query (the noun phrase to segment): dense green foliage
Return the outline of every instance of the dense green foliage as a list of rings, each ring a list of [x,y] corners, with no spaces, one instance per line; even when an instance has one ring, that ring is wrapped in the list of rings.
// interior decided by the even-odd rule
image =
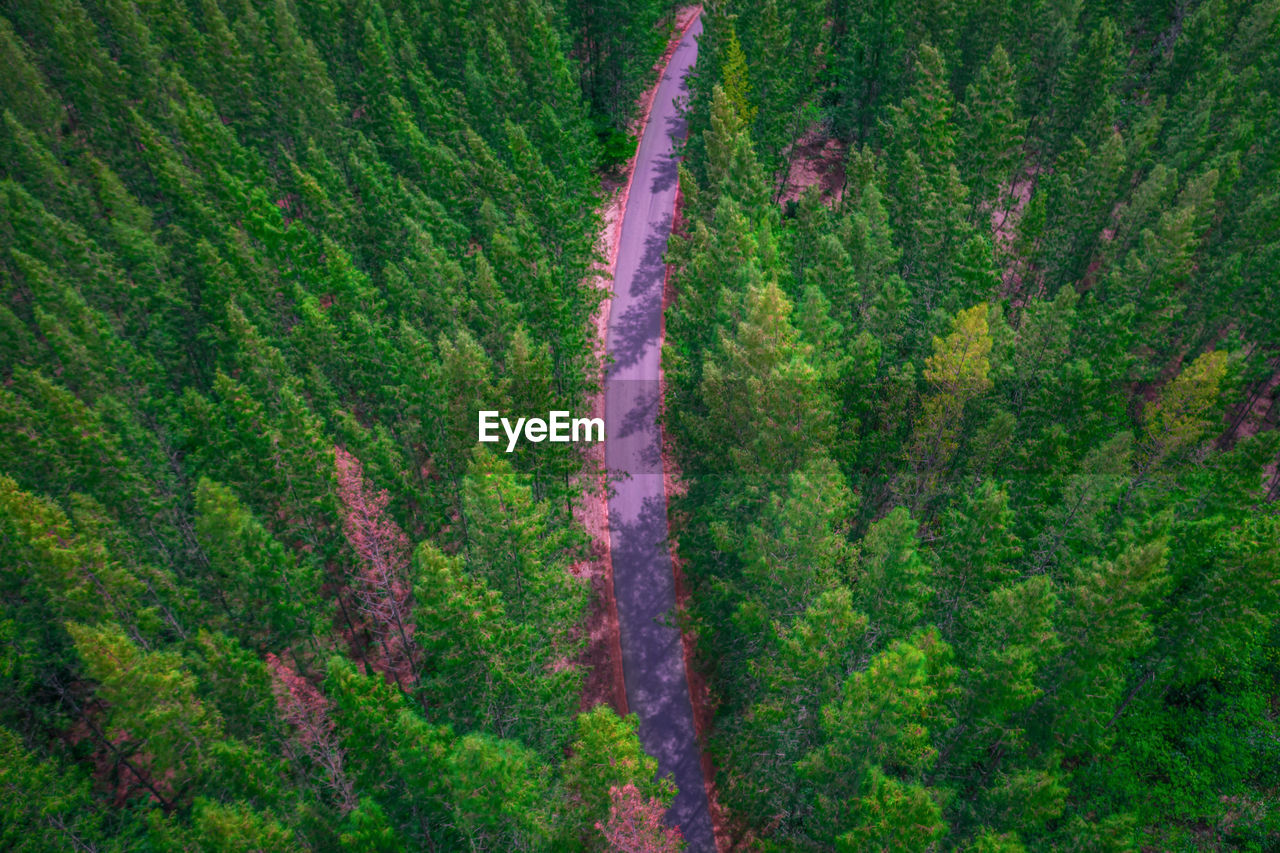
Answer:
[[[570,571],[585,538],[570,516],[581,489],[582,458],[567,444],[526,447],[510,456],[473,451],[477,407],[517,411],[580,410],[599,369],[593,326],[600,127],[622,127],[668,36],[667,5],[363,0],[244,2],[240,0],[57,0],[4,3],[0,12],[0,179],[0,847],[25,850],[249,850],[592,849],[602,846],[612,787],[638,791],[650,811],[671,797],[639,749],[634,719],[579,711],[586,586]]]
[[[923,2],[719,3],[707,6],[682,179],[686,226],[670,250],[677,296],[669,314],[667,423],[688,489],[672,516],[692,587],[693,621],[717,706],[712,742],[722,796],[742,840],[770,849],[927,851],[1275,849],[1280,837],[1280,515],[1276,514],[1278,434],[1263,420],[1279,357],[1280,4],[1258,2]],[[825,197],[815,187],[786,209],[776,203],[791,144],[814,125],[849,145],[843,186]]]
[[[674,792],[639,746],[636,718],[580,708],[586,589],[573,572],[586,538],[572,520],[589,472],[573,445],[524,445],[508,457],[475,445],[475,410],[580,410],[594,389],[598,178],[633,150],[624,131],[674,22],[668,0],[43,0],[0,0],[0,847],[19,850],[343,851],[672,849],[658,818]],[[1280,348],[1280,4],[1273,0],[718,2],[708,4],[690,101],[682,233],[673,241],[666,426],[688,487],[673,516],[692,594],[689,619],[716,704],[710,744],[732,833],[760,849],[933,851],[1275,849],[1280,842],[1280,434],[1273,423]],[[848,146],[842,187],[779,204],[795,140],[812,131]]]

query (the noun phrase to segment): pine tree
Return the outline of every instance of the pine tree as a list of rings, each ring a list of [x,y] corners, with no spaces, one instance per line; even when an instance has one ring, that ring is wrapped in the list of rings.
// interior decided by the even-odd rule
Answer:
[[[634,714],[620,718],[607,706],[601,705],[577,716],[570,755],[562,768],[562,783],[567,793],[567,811],[563,829],[565,841],[580,849],[593,850],[604,849],[596,829],[609,821],[616,802],[614,791],[630,787],[641,800],[658,803],[659,810],[669,805],[675,791],[669,779],[656,779],[657,761],[643,752],[638,739],[638,719]]]
[[[960,117],[961,132],[960,141],[961,173],[971,190],[975,225],[979,213],[985,210],[992,220],[1004,225],[1012,185],[1022,165],[1022,146],[1027,120],[1018,118],[1014,70],[1003,47],[997,44],[971,84],[967,87]]]
[[[1140,469],[1144,471],[1170,457],[1186,451],[1216,426],[1220,388],[1227,371],[1227,354],[1219,349],[1201,354],[1164,387],[1147,416],[1146,460],[1140,463]]]
[[[1126,164],[1125,146],[1122,135],[1109,129],[1092,149],[1077,140],[1057,159],[1053,173],[1037,187],[1036,195],[1044,194],[1045,223],[1043,232],[1036,244],[1033,260],[1043,273],[1046,290],[1052,296],[1063,285],[1079,281],[1085,274],[1114,206],[1115,193]]]
[[[507,702],[501,698],[502,658],[505,645],[516,641],[501,598],[484,580],[466,573],[460,558],[446,556],[431,542],[423,542],[414,553],[415,640],[423,654],[419,687],[426,705],[463,729],[480,725],[492,729],[491,709]],[[456,691],[457,684],[474,685],[470,691]]]
[[[1060,624],[1065,664],[1045,696],[1053,700],[1053,738],[1069,756],[1094,748],[1107,735],[1107,725],[1117,711],[1130,660],[1148,649],[1153,641],[1149,606],[1166,582],[1167,540],[1159,538],[1140,545],[1132,545],[1112,561],[1090,561],[1076,570]]]
[[[375,493],[365,478],[361,462],[341,448],[334,450],[339,495],[344,509],[343,528],[347,540],[357,559],[358,567],[354,592],[360,607],[379,643],[379,668],[403,688],[409,688],[416,678],[416,647],[413,642],[412,593],[408,573],[410,554],[408,539],[394,521],[387,517],[386,510],[390,497],[386,490]]]
[[[466,515],[468,535],[466,558],[468,568],[500,590],[515,621],[539,625],[556,648],[567,652],[570,632],[584,603],[580,584],[569,574],[569,558],[577,542],[572,529],[552,527],[548,505],[534,501],[528,482],[513,471],[509,462],[481,447],[474,452],[464,483],[463,509]]]
[[[762,602],[764,615],[771,622],[789,623],[822,591],[835,585],[848,569],[853,557],[844,532],[853,498],[842,482],[838,469],[830,460],[819,457],[791,475],[786,493],[773,495],[763,511],[761,520],[748,529],[742,548],[745,564],[743,572],[744,588],[751,597]],[[758,628],[767,633],[766,624]]]
[[[1274,457],[1274,437],[1263,435],[1242,443],[1230,452],[1184,468],[1184,497],[1192,506],[1183,508],[1183,520],[1171,528],[1169,573],[1173,590],[1169,597],[1176,607],[1154,625],[1159,639],[1156,678],[1188,684],[1216,676],[1229,661],[1246,661],[1280,613],[1277,609],[1279,590],[1269,578],[1274,576],[1276,553],[1270,545],[1275,534],[1275,518],[1259,517],[1249,510],[1258,491],[1258,461]],[[1201,495],[1214,496],[1203,503]]]
[[[1194,266],[1194,256],[1213,207],[1215,188],[1218,182],[1218,171],[1212,169],[1198,179],[1190,182],[1177,199],[1177,208],[1162,213],[1154,229],[1143,229],[1134,248],[1106,282],[1105,302],[1113,305],[1130,300],[1141,319],[1135,332],[1141,341],[1149,341],[1140,352],[1152,366],[1146,372],[1150,373],[1156,364],[1162,364],[1173,349],[1172,342],[1166,343],[1172,319],[1184,309],[1183,301]]]
[[[485,736],[470,734],[459,738],[452,746],[446,760],[446,782],[453,819],[468,843],[474,846],[501,849],[535,848],[546,844],[549,812],[547,771],[533,752],[511,741],[494,740]]]
[[[0,515],[11,565],[25,570],[24,584],[39,589],[50,602],[60,621],[73,620],[91,622],[118,620],[138,642],[153,637],[162,629],[161,603],[155,600],[143,578],[113,557],[106,545],[90,526],[84,524],[82,530],[53,502],[24,491],[9,477],[0,476]]]
[[[344,770],[344,755],[333,733],[334,723],[330,717],[327,700],[313,685],[273,654],[268,653],[266,660],[272,676],[272,688],[281,717],[293,731],[290,746],[296,760],[305,759],[317,766],[323,773],[324,785],[329,789],[339,811],[343,815],[348,814],[358,806],[357,797],[351,782]]]
[[[213,746],[223,739],[219,716],[197,697],[195,679],[183,669],[180,657],[172,652],[150,652],[142,650],[117,627],[109,624],[96,627],[67,622],[67,628],[90,677],[98,683],[98,692],[111,708],[105,732],[99,733],[111,756],[120,783],[128,789],[140,786],[170,809],[188,795],[192,784],[213,770]]]
[[[836,841],[836,850],[848,852],[872,849],[891,849],[897,851],[917,851],[921,853],[933,849],[937,841],[945,835],[947,830],[936,795],[921,785],[901,783],[872,766],[865,791],[852,806],[850,822],[854,828],[841,834]]]
[[[784,485],[791,472],[821,453],[831,442],[830,406],[816,371],[808,360],[810,348],[800,342],[790,319],[792,307],[773,281],[748,292],[745,314],[732,333],[722,331],[718,351],[704,368],[699,396],[710,413],[695,427],[694,441],[730,448],[720,468],[745,501],[757,503]]]
[[[1125,48],[1121,34],[1110,17],[1103,17],[1087,38],[1069,68],[1064,69],[1053,98],[1052,117],[1048,138],[1053,147],[1060,150],[1077,129],[1083,127],[1087,131],[1082,137],[1085,144],[1092,146],[1110,134],[1115,103],[1112,90],[1120,76]]]
[[[505,460],[478,447],[468,469],[463,488],[463,509],[467,519],[468,538],[465,561],[468,572],[482,582],[464,594],[477,606],[488,602],[489,615],[468,617],[477,630],[475,645],[479,647],[481,620],[492,621],[497,636],[490,649],[487,677],[498,685],[493,692],[496,701],[483,710],[483,717],[500,736],[517,738],[551,756],[564,748],[582,674],[573,662],[582,642],[578,627],[586,606],[586,587],[570,571],[570,561],[579,543],[576,531],[553,522],[546,502],[534,502],[528,485]],[[485,585],[501,594],[502,616]]]
[[[948,625],[992,591],[1005,586],[1015,577],[1014,562],[1022,552],[1021,543],[1014,532],[1013,513],[1009,508],[1008,492],[992,480],[984,480],[973,492],[959,497],[945,514],[939,531],[941,545],[938,549],[938,583],[942,617],[938,624]]]
[[[956,151],[957,132],[951,120],[954,107],[942,55],[928,44],[921,46],[911,92],[891,112],[885,124],[885,151],[889,172],[887,199],[891,220],[902,249],[901,272],[909,281],[918,282],[919,298],[925,311],[935,307],[957,255],[972,230],[968,221],[968,188],[962,183],[957,166]]]
[[[444,387],[445,411],[440,424],[441,432],[435,439],[433,464],[455,487],[459,504],[461,500],[461,483],[469,452],[476,445],[476,412],[487,409],[502,409],[501,403],[504,396],[502,383],[494,381],[491,360],[468,331],[462,330],[452,339],[442,337],[438,345],[441,381]]]
[[[718,198],[725,196],[732,198],[750,215],[758,214],[764,207],[767,199],[764,176],[755,154],[747,120],[740,111],[743,107],[733,99],[745,97],[741,92],[733,95],[718,86],[713,89],[710,128],[703,133],[703,140],[707,153],[706,176],[708,193],[703,204],[713,205]]]
[[[102,814],[93,799],[88,780],[74,770],[65,770],[52,759],[42,758],[27,749],[14,733],[5,728],[0,728],[0,828],[0,840],[10,849],[27,853],[72,849],[93,849],[106,841]]]
[[[756,700],[737,726],[728,718],[719,729],[719,741],[736,772],[724,779],[723,802],[738,813],[751,816],[784,815],[788,818],[775,829],[779,839],[803,833],[805,818],[812,806],[805,798],[796,773],[797,762],[820,745],[822,733],[818,709],[837,700],[842,683],[865,657],[866,617],[854,611],[852,595],[847,587],[839,586],[821,593],[792,623],[779,629],[777,639],[750,663],[750,674],[758,686]]]
[[[674,853],[683,849],[683,841],[679,829],[665,826],[663,820],[665,806],[661,800],[653,797],[645,799],[635,785],[629,783],[622,786],[612,786],[609,791],[610,807],[608,821],[596,823],[608,850],[627,851],[631,853]]]
[[[887,642],[907,635],[915,628],[928,610],[934,593],[932,581],[933,569],[920,553],[917,535],[918,525],[905,507],[898,507],[870,527],[862,543],[858,589],[858,602],[871,619],[873,635]]]
[[[174,818],[160,818],[153,815],[149,828],[149,843],[168,849],[209,853],[216,851],[235,851],[239,853],[291,853],[302,850],[293,830],[269,813],[264,813],[243,802],[226,804],[205,798],[198,798],[193,805],[190,827],[183,826]]]
[[[746,59],[736,32],[730,23],[721,73],[723,91],[734,110],[739,126],[749,128],[755,120],[758,110],[751,103],[751,87]]]
[[[914,426],[907,462],[914,475],[904,492],[918,507],[928,501],[935,491],[937,479],[958,448],[958,438],[967,403],[987,393],[992,387],[990,355],[993,347],[986,302],[956,313],[952,323],[952,329],[946,338],[933,337],[933,354],[926,359],[923,375],[933,390],[922,402],[921,412]]]
[[[346,816],[346,826],[339,839],[342,845],[342,849],[354,853],[358,851],[371,851],[371,853],[402,853],[406,849],[403,840],[389,824],[386,815],[376,801],[367,797],[362,797],[358,805]]]
[[[841,90],[836,126],[842,137],[864,144],[870,141],[886,106],[894,102],[901,86],[901,75],[908,44],[903,10],[897,2],[880,2],[873,4],[847,3],[836,7],[844,14],[836,22],[839,36],[836,40],[834,52],[838,77],[848,82]]]
[[[567,30],[574,34],[574,53],[582,57],[582,87],[595,115],[606,118],[615,133],[624,132],[635,101],[647,80],[646,74],[665,44],[669,26],[661,26],[669,10],[660,3],[603,4],[588,2],[569,2],[564,13],[570,25]]]
[[[936,753],[930,741],[930,725],[945,727],[946,717],[938,702],[940,691],[948,690],[954,673],[950,663],[952,651],[932,630],[894,643],[871,659],[868,669],[852,674],[842,688],[840,700],[822,707],[822,727],[827,740],[820,748],[808,754],[799,766],[802,776],[814,787],[822,837],[831,839],[846,832],[851,825],[868,824],[872,840],[880,833],[891,832],[898,821],[896,803],[905,787],[915,791],[906,797],[912,813],[930,796],[923,788],[887,775],[916,778],[935,761]],[[941,821],[928,820],[923,830],[930,841],[939,833]],[[885,809],[890,825],[877,827],[873,815]],[[936,814],[936,805],[924,813]]]
[[[1005,755],[1018,755],[1028,747],[1021,716],[1042,694],[1040,683],[1043,671],[1062,648],[1053,624],[1058,599],[1047,576],[1039,575],[1015,584],[996,587],[964,621],[965,641],[956,645],[965,651],[957,658],[961,668],[955,727],[944,748],[949,766],[987,777]]]
[[[310,640],[320,632],[314,616],[320,605],[320,586],[315,567],[308,561],[301,562],[270,535],[228,488],[202,477],[196,488],[196,534],[213,569],[209,593],[226,609],[228,627],[260,647],[271,645],[279,647]]]

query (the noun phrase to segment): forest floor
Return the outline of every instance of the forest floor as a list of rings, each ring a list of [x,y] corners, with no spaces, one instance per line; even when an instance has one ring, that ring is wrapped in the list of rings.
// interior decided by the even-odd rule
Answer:
[[[584,710],[607,703],[620,714],[629,713],[622,670],[621,646],[616,602],[613,595],[613,579],[608,520],[608,499],[611,488],[604,462],[604,445],[598,443],[588,446],[588,497],[577,507],[576,516],[591,538],[589,557],[575,568],[575,573],[590,583],[591,595],[587,624],[587,645],[580,660],[585,672],[580,708]],[[593,282],[605,293],[594,319],[597,352],[602,364],[600,386],[591,399],[591,417],[604,417],[603,374],[606,334],[611,302],[611,271],[616,263],[622,222],[637,159],[634,153],[622,170],[605,178],[602,185],[607,198],[600,210],[602,223],[597,245],[605,264]],[[655,64],[652,75],[653,83],[639,98],[637,114],[629,130],[637,141],[644,133],[663,71],[684,35],[701,12],[701,5],[683,7],[677,11],[675,25],[664,54]]]
[[[1001,197],[1005,203],[990,210],[990,224],[997,258],[1004,259],[1001,275],[1001,295],[1009,297],[1019,309],[1028,296],[1022,293],[1022,270],[1014,260],[1014,246],[1018,225],[1029,201],[1039,172],[1035,167],[1031,166],[1015,178],[1009,187],[1001,187]]]
[[[823,201],[829,205],[838,204],[842,198],[845,186],[845,165],[849,146],[838,139],[826,135],[819,124],[815,124],[798,139],[788,153],[788,171],[779,190],[779,200],[782,205],[799,199],[809,186],[819,186]]]

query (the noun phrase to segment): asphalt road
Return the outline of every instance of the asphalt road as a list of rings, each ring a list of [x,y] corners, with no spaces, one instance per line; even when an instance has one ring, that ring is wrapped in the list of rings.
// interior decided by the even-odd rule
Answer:
[[[690,851],[714,851],[715,847],[679,632],[671,625],[675,604],[674,580],[669,550],[659,427],[656,422],[660,398],[659,378],[662,300],[665,269],[662,259],[673,220],[677,183],[677,162],[673,155],[674,142],[686,136],[686,125],[674,102],[687,96],[686,75],[696,58],[700,19],[690,27],[675,51],[660,82],[646,129],[640,142],[633,180],[624,214],[614,275],[614,292],[607,334],[607,350],[614,360],[605,380],[606,464],[615,482],[609,506],[611,552],[621,640],[623,672],[629,708],[640,717],[639,735],[646,752],[658,759],[659,774],[671,774],[680,790],[667,817],[682,830]]]

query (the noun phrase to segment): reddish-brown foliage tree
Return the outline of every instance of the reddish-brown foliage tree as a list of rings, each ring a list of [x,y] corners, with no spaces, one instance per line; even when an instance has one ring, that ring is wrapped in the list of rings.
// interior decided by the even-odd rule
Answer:
[[[301,755],[309,758],[324,771],[326,783],[336,797],[339,808],[344,815],[356,807],[358,800],[351,782],[344,770],[344,756],[334,733],[335,725],[329,715],[329,702],[318,689],[271,652],[265,657],[272,676],[272,687],[281,716],[293,731],[291,746]]]
[[[411,684],[415,677],[415,657],[412,637],[414,626],[410,618],[411,588],[408,578],[410,544],[405,534],[384,512],[390,497],[386,490],[375,491],[366,479],[360,461],[342,448],[335,448],[338,493],[343,506],[343,531],[358,559],[355,593],[361,611],[369,620],[371,630],[378,639],[381,659],[373,658],[374,665],[393,678],[403,688]]]
[[[622,786],[610,786],[610,814],[607,822],[595,824],[605,836],[607,849],[616,853],[671,853],[682,850],[684,845],[680,829],[664,825],[663,818],[666,808],[658,798],[645,798],[633,783]]]

